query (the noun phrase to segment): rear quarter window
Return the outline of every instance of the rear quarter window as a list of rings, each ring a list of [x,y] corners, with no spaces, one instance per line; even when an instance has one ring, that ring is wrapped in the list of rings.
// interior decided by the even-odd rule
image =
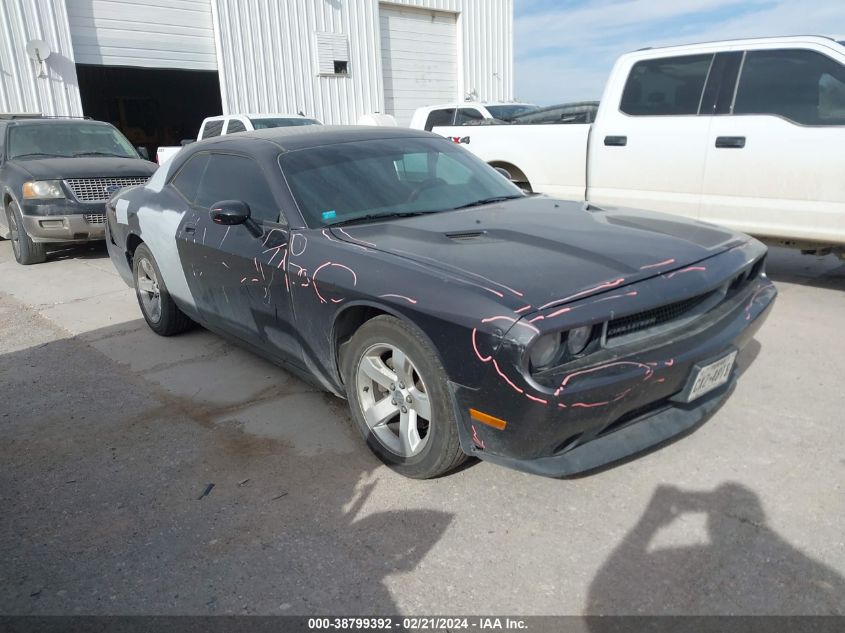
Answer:
[[[424,128],[427,131],[431,131],[434,126],[451,126],[455,115],[455,108],[449,108],[447,109],[440,109],[430,112],[426,121]]]
[[[634,116],[694,115],[698,113],[702,93],[713,58],[712,54],[684,56],[639,61],[634,64],[627,79],[619,109],[624,113]]]
[[[207,121],[202,133],[201,138],[204,139],[219,136],[221,135],[223,128],[224,122],[223,120]]]

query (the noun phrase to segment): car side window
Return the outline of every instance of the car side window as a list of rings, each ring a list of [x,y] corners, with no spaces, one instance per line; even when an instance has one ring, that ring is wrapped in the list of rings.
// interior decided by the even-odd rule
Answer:
[[[455,108],[449,108],[447,109],[441,109],[430,111],[424,127],[426,131],[431,131],[434,126],[448,126],[452,125],[455,113]]]
[[[465,125],[470,122],[483,120],[483,116],[480,111],[474,108],[459,108],[456,115],[455,124],[459,126]]]
[[[198,189],[208,163],[209,153],[199,153],[193,155],[181,168],[171,182],[171,183],[189,202],[194,203]]]
[[[631,70],[624,89],[619,109],[624,113],[634,116],[694,115],[698,113],[699,105],[707,76],[713,58],[713,54],[705,54],[637,61]]]
[[[799,124],[811,126],[845,125],[845,66],[822,54],[811,50],[788,49],[784,50],[770,50],[748,51],[742,67],[733,110],[733,114],[768,114],[780,116]]]
[[[212,138],[221,135],[223,128],[224,120],[215,120],[213,121],[208,121],[205,126],[204,131],[203,129],[202,139]]]
[[[226,130],[226,134],[229,134],[246,131],[246,127],[240,120],[236,119],[230,119],[227,126]]]
[[[200,207],[207,208],[222,200],[238,200],[248,203],[252,218],[258,221],[278,222],[280,211],[262,171],[259,166],[253,159],[237,155],[212,153],[210,157],[197,193],[195,204]]]

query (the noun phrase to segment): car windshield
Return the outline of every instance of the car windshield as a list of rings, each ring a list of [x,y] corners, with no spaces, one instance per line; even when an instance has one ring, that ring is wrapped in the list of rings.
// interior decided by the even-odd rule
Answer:
[[[495,118],[500,120],[507,121],[518,115],[533,111],[538,109],[538,107],[534,105],[526,105],[509,105],[487,106],[486,107],[490,114]]]
[[[483,203],[524,196],[521,190],[478,158],[451,142],[440,138],[410,137],[335,144],[293,151],[280,156],[280,165],[307,224],[314,227],[401,215],[447,211]]]
[[[81,122],[51,123],[20,124],[11,128],[9,133],[8,152],[9,159],[24,158],[102,156],[112,156],[124,158],[138,158],[138,154],[127,139],[116,129],[108,125]]]
[[[250,120],[255,130],[283,127],[287,127],[313,125],[319,125],[320,123],[314,119],[304,118],[251,118]]]

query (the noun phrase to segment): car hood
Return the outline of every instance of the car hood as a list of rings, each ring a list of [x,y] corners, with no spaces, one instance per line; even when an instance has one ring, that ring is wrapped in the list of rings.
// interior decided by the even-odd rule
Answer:
[[[157,169],[157,164],[141,159],[120,158],[112,157],[79,157],[75,158],[57,158],[29,159],[16,161],[17,166],[29,173],[32,178],[41,179],[92,178],[99,177],[148,177]]]
[[[623,286],[690,265],[747,241],[749,237],[722,228],[669,215],[629,209],[594,209],[579,203],[561,201],[539,196],[456,211],[333,229],[332,234],[341,240],[406,258],[500,297],[503,303],[524,314]]]

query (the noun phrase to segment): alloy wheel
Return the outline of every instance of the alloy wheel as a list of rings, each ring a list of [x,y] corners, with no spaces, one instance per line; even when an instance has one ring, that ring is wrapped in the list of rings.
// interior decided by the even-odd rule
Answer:
[[[136,284],[144,311],[150,320],[156,323],[161,319],[162,308],[160,290],[155,268],[148,259],[144,258],[140,260],[137,270]]]
[[[364,419],[371,432],[385,448],[405,459],[420,453],[428,442],[432,414],[428,391],[412,360],[398,347],[388,344],[376,344],[367,349],[359,360],[356,376],[356,388]]]

